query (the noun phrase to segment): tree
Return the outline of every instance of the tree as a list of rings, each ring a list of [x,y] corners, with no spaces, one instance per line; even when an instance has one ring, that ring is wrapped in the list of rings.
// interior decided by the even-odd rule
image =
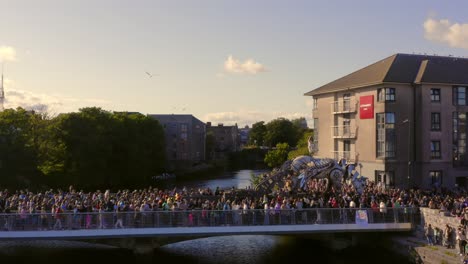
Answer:
[[[249,133],[249,141],[250,145],[261,146],[263,146],[266,133],[267,133],[267,129],[263,120],[259,122],[255,123],[252,126],[252,128]]]
[[[298,132],[295,128],[292,122],[287,119],[283,118],[279,118],[274,120],[273,120],[266,124],[266,128],[265,143],[268,146],[274,146],[279,143],[286,143],[291,146],[296,146],[298,138]]]
[[[310,155],[308,148],[308,138],[311,136],[313,136],[313,131],[309,130],[304,132],[300,140],[298,141],[296,149],[289,152],[288,155],[288,159],[293,159],[299,156],[304,155]]]
[[[276,149],[270,150],[266,155],[264,161],[268,166],[273,168],[281,166],[287,159],[288,156],[289,146],[287,143],[279,143],[276,145]]]
[[[0,173],[2,183],[8,186],[14,185],[15,187],[24,186],[28,186],[37,180],[40,173],[37,169],[38,136],[40,133],[39,129],[41,125],[42,120],[41,116],[32,111],[27,111],[22,108],[15,109],[6,109],[0,113]]]

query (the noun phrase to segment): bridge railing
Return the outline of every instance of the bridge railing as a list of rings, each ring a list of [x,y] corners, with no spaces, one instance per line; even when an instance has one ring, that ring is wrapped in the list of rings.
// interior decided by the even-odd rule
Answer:
[[[99,212],[47,214],[19,214],[15,213],[5,214],[0,214],[0,231],[55,230],[98,229],[111,228],[150,228],[173,227],[196,227],[270,225],[303,225],[320,224],[389,223],[413,223],[414,217],[414,208],[387,208],[385,212],[369,208],[309,208],[301,210],[289,209],[278,210],[272,209],[226,210],[149,211],[111,212]]]

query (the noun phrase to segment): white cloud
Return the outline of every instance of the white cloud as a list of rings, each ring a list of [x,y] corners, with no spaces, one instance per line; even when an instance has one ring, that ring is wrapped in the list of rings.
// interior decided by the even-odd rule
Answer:
[[[225,72],[230,73],[236,73],[255,74],[267,71],[266,70],[266,68],[261,64],[257,62],[256,62],[252,59],[247,59],[243,64],[240,60],[236,59],[231,55],[230,54],[224,63],[224,68]]]
[[[246,125],[252,126],[255,122],[265,121],[265,123],[280,117],[285,118],[290,120],[295,119],[302,117],[305,117],[310,128],[312,124],[311,121],[311,113],[291,112],[261,112],[253,110],[240,110],[236,112],[222,112],[208,113],[201,119],[205,122],[211,122],[213,126],[221,123],[225,125],[233,125],[237,123],[239,127],[243,127]]]
[[[90,106],[97,106],[106,109],[112,103],[106,100],[91,98],[75,98],[58,95],[53,95],[37,93],[26,90],[18,89],[18,84],[14,81],[9,79],[5,79],[5,106],[4,104],[5,109],[21,107],[28,110],[33,110],[41,112],[46,112],[52,115],[60,113],[78,111],[79,108]]]
[[[0,60],[1,62],[10,61],[16,61],[16,51],[13,47],[7,46],[0,46]]]
[[[429,40],[442,43],[447,44],[451,47],[461,48],[468,49],[468,25],[466,22],[465,24],[453,23],[446,19],[437,20],[429,18],[424,22],[425,38]]]

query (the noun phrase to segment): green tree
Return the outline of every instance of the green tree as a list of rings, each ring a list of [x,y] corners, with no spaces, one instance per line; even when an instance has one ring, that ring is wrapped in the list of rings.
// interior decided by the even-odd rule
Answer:
[[[313,132],[312,130],[308,130],[304,132],[300,140],[298,141],[296,149],[292,150],[288,153],[288,159],[293,159],[299,156],[304,155],[310,155],[308,148],[308,138],[311,136],[313,136]]]
[[[27,111],[22,108],[15,109],[6,109],[0,113],[0,167],[1,183],[7,186],[13,186],[17,187],[24,186],[28,186],[36,182],[41,173],[37,169],[37,155],[39,140],[40,129],[42,121],[42,117],[33,111]]]
[[[264,121],[259,121],[261,122],[254,123],[249,133],[249,141],[250,145],[261,146],[263,146],[265,142],[264,143],[266,132],[267,134],[267,129],[265,125]]]
[[[291,121],[287,119],[283,118],[279,118],[274,120],[273,120],[266,124],[266,128],[265,143],[268,146],[274,146],[279,143],[286,143],[290,146],[296,146],[298,139],[299,133],[296,129]]]
[[[266,155],[264,161],[268,166],[272,168],[281,166],[287,159],[289,150],[289,145],[286,143],[278,143],[275,149],[269,151]]]

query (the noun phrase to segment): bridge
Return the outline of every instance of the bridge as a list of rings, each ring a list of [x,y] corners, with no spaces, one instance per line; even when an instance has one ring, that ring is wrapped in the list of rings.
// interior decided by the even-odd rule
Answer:
[[[88,239],[111,238],[163,237],[178,236],[204,236],[258,234],[270,235],[279,234],[347,233],[352,232],[408,232],[414,227],[414,218],[416,214],[412,208],[389,208],[384,212],[368,208],[364,209],[338,208],[309,208],[300,210],[218,210],[159,211],[66,213],[56,214],[0,214],[0,240],[60,239]]]

